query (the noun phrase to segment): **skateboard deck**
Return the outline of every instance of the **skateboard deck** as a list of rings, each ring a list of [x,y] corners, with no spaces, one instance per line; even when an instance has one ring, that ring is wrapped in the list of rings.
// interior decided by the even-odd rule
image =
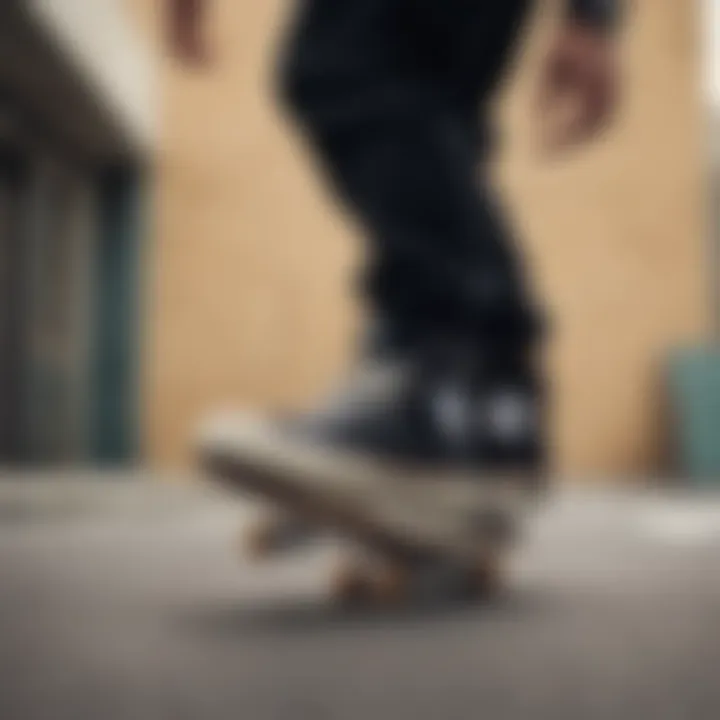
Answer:
[[[395,587],[394,595],[405,582],[399,579],[412,567],[431,564],[465,569],[486,584],[488,573],[498,574],[500,561],[512,543],[535,496],[524,477],[509,475],[480,479],[474,474],[422,466],[414,468],[325,449],[290,445],[261,424],[235,422],[220,432],[216,426],[200,444],[201,465],[211,478],[234,491],[259,497],[276,505],[282,511],[259,526],[247,542],[255,552],[273,548],[273,538],[281,537],[292,524],[328,531],[351,540],[366,551],[360,568],[356,563],[340,572],[337,583],[339,594],[349,594],[368,577],[369,568],[381,568],[379,585]]]

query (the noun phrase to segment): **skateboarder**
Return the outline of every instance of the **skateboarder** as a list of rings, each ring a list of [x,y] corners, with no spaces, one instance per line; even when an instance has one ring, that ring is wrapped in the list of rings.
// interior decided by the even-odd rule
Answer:
[[[532,3],[527,0],[300,0],[280,66],[280,98],[300,124],[337,196],[362,224],[370,246],[369,264],[362,283],[371,329],[358,365],[342,391],[314,411],[271,426],[272,442],[290,471],[308,457],[307,448],[332,451],[338,477],[343,477],[343,458],[372,460],[373,477],[393,482],[405,475],[411,483],[419,468],[431,468],[438,481],[471,471],[481,480],[509,472],[524,473],[529,483],[537,481],[544,467],[542,383],[536,360],[543,327],[542,314],[530,289],[512,233],[506,224],[485,170],[496,140],[489,116],[491,100],[510,64]],[[612,115],[616,96],[615,32],[623,0],[570,0],[543,69],[539,105],[544,123],[559,109],[572,108],[545,141],[556,150],[588,138],[600,130]]]

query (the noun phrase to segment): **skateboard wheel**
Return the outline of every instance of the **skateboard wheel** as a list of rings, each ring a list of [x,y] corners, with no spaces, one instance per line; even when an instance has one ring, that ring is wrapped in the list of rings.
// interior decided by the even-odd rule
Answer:
[[[347,563],[342,565],[337,569],[333,578],[331,591],[333,597],[340,605],[350,607],[367,604],[373,596],[373,582],[365,568],[356,563]]]
[[[503,568],[501,555],[490,555],[478,561],[473,567],[464,569],[413,568],[385,561],[346,563],[337,570],[333,583],[333,595],[343,606],[385,608],[401,606],[414,600],[449,601],[483,601],[495,597],[502,588]]]
[[[288,514],[277,513],[268,515],[259,519],[243,534],[242,545],[245,555],[252,559],[264,559],[276,554],[295,549],[304,545],[314,537],[313,530],[300,519]]]
[[[371,560],[366,562],[354,561],[340,566],[336,573],[333,583],[333,595],[342,604],[347,606],[386,607],[397,605],[408,599],[410,585],[409,574],[402,566],[384,561]]]
[[[503,582],[503,571],[502,558],[497,555],[491,555],[477,562],[477,565],[468,572],[466,580],[466,592],[471,599],[480,600],[489,599],[495,596],[500,592]]]
[[[372,584],[373,598],[377,604],[385,606],[398,604],[407,600],[410,588],[410,579],[408,570],[397,564],[383,564],[377,568],[372,579]]]

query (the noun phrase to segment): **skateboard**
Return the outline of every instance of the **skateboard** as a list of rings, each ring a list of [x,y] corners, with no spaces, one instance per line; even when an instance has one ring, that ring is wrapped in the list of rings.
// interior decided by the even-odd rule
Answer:
[[[235,492],[263,499],[277,508],[259,521],[244,537],[243,546],[254,558],[267,558],[300,545],[315,534],[332,534],[351,541],[353,549],[341,560],[332,578],[331,593],[338,602],[379,604],[404,603],[420,597],[485,598],[501,589],[507,561],[537,494],[521,472],[480,479],[473,473],[452,472],[427,466],[410,467],[329,450],[289,444],[268,427],[256,422],[226,423],[202,434],[198,449],[201,467],[210,479]]]

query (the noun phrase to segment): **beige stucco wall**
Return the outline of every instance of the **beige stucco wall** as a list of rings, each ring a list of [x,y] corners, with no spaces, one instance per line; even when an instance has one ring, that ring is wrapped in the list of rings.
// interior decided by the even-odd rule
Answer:
[[[241,403],[273,408],[299,406],[330,385],[346,363],[356,314],[345,290],[345,280],[360,247],[349,227],[311,175],[303,150],[277,117],[265,91],[269,54],[288,4],[285,0],[248,3],[232,0],[212,0],[209,65],[196,69],[165,60],[162,129],[154,201],[154,241],[149,253],[144,398],[147,452],[159,464],[187,461],[187,439],[198,416],[215,404]],[[509,149],[500,169],[541,288],[557,320],[549,355],[554,378],[554,441],[559,469],[573,475],[638,474],[654,470],[661,450],[661,366],[671,347],[700,337],[705,321],[699,83],[700,32],[695,3],[688,0],[639,0],[626,40],[628,71],[623,118],[614,132],[595,147],[559,162],[543,162],[533,153],[527,119],[531,103],[534,57],[541,48],[540,30],[527,48],[519,75],[504,106],[509,128]],[[146,23],[157,34],[156,4],[132,0]]]

